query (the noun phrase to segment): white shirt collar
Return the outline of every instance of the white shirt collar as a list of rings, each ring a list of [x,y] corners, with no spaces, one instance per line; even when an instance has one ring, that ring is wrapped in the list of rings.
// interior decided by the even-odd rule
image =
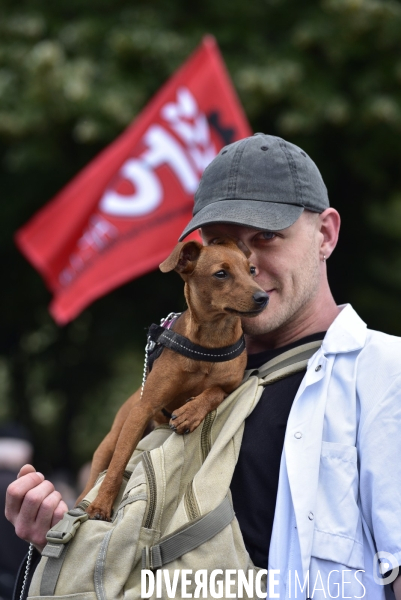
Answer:
[[[350,304],[339,305],[341,311],[329,328],[323,341],[322,348],[324,354],[351,352],[362,348],[365,344],[367,333],[367,326],[357,314]]]

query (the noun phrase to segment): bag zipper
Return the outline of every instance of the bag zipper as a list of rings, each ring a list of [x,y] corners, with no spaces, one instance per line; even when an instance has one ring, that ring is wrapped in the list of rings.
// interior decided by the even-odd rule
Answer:
[[[184,499],[185,507],[187,513],[190,520],[196,519],[200,517],[200,510],[194,494],[193,487],[193,483],[191,480],[187,486]]]
[[[212,444],[211,437],[211,429],[216,416],[216,410],[214,410],[207,414],[203,422],[200,440],[202,460],[202,464],[205,461],[211,449]],[[198,519],[201,515],[200,510],[194,492],[192,480],[188,485],[186,489],[184,500],[186,511],[190,520]]]
[[[216,416],[216,409],[206,415],[202,428],[201,435],[201,443],[202,463],[205,461],[210,451],[212,445],[211,436],[211,432],[212,426]]]
[[[149,492],[149,506],[144,523],[144,527],[150,529],[152,528],[156,507],[157,496],[156,479],[154,469],[149,451],[144,451],[142,455],[143,457],[143,462],[148,482]],[[211,435],[212,426],[216,416],[216,409],[206,415],[202,427],[200,443],[201,447],[202,463],[206,460],[212,446]],[[201,516],[200,510],[196,499],[191,481],[187,487],[184,500],[187,513],[191,520],[195,520]]]
[[[150,455],[150,451],[144,451],[142,454],[144,467],[148,482],[149,494],[149,505],[148,509],[144,523],[144,527],[148,529],[152,528],[156,507],[157,495],[156,482],[156,478],[154,469]]]

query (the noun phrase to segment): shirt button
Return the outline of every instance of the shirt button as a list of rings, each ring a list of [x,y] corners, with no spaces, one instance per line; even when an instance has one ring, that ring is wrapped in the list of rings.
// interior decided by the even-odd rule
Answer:
[[[300,432],[296,432],[294,435],[295,438],[298,439],[302,438],[302,433]]]
[[[311,511],[308,515],[309,520],[313,521],[312,520],[314,519],[314,515]]]
[[[316,372],[320,371],[322,367],[322,365],[318,365],[315,369]]]

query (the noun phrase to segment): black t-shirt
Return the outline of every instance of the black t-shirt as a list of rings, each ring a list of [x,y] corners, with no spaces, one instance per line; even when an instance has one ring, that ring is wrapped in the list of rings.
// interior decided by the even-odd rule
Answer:
[[[246,420],[240,453],[231,484],[231,490],[234,508],[241,530],[246,547],[255,566],[267,568],[269,550],[278,486],[280,463],[288,417],[294,399],[305,373],[302,371],[266,386],[256,407]],[[255,369],[284,352],[303,344],[325,338],[325,332],[321,332],[303,338],[287,346],[248,356],[247,369]]]

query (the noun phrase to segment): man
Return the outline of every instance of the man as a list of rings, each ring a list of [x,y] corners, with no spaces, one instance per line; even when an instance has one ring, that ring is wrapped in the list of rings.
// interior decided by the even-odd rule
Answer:
[[[350,306],[337,307],[328,286],[326,263],[337,243],[340,221],[337,211],[329,206],[327,192],[316,165],[301,149],[277,137],[258,134],[225,147],[206,169],[195,198],[194,216],[180,238],[200,227],[205,244],[227,235],[246,245],[256,269],[256,280],[270,296],[269,307],[257,318],[243,320],[249,359],[248,367],[253,370],[287,350],[310,341],[322,340],[322,345],[308,362],[308,369],[268,386],[256,408],[247,420],[240,455],[231,486],[234,505],[246,545],[255,565],[279,571],[278,598],[313,597],[317,599],[330,597],[382,599],[394,597],[391,586],[382,584],[395,578],[401,559],[401,501],[400,486],[401,416],[401,340],[368,330]],[[18,535],[42,548],[46,530],[59,519],[66,507],[49,482],[26,465],[17,481],[8,488],[7,517],[14,523]],[[394,569],[393,574],[381,580],[377,573],[377,551],[381,552],[383,574]],[[395,598],[401,600],[401,579],[394,581]]]

